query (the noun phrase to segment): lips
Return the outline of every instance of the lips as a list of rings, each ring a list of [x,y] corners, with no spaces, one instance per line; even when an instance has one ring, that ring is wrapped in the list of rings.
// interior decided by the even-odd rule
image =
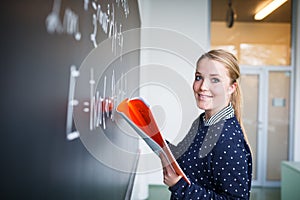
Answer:
[[[198,99],[201,100],[206,100],[212,98],[212,96],[207,94],[200,94],[198,93],[196,94]]]

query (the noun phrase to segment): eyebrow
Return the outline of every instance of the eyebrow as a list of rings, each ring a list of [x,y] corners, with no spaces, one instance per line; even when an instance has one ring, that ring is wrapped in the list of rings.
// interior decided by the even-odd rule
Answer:
[[[220,76],[220,74],[209,74],[209,76]],[[198,74],[200,75],[203,74],[197,71],[195,73],[196,76]]]

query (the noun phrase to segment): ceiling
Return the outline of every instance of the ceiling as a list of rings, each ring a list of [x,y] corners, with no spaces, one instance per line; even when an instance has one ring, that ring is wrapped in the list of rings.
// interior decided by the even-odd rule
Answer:
[[[254,20],[254,15],[258,9],[259,9],[271,1],[269,0],[231,0],[232,6],[233,9],[236,15],[235,21],[242,22],[259,22]],[[260,21],[260,22],[289,23],[291,22],[291,15],[292,11],[291,6],[291,1],[293,0],[288,0],[288,1],[264,19]],[[225,21],[226,19],[226,15],[228,7],[228,1],[230,0],[211,0],[211,6],[212,12],[211,21]]]

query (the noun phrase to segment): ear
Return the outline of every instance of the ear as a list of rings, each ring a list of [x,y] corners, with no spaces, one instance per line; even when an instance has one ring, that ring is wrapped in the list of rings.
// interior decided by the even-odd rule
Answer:
[[[228,94],[230,95],[235,92],[235,91],[237,87],[237,82],[236,81],[230,85],[228,89]]]

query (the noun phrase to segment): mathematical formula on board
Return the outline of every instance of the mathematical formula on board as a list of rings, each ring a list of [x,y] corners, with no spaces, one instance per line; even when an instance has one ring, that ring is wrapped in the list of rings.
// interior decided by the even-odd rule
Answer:
[[[88,101],[82,101],[83,107],[81,111],[89,114],[89,128],[91,131],[97,128],[101,127],[106,130],[106,120],[110,120],[114,121],[115,117],[115,109],[118,102],[126,97],[127,93],[127,79],[126,75],[122,74],[120,79],[119,79],[117,84],[116,82],[115,73],[113,70],[111,76],[105,75],[102,83],[97,83],[100,89],[96,90],[96,81],[94,75],[94,69],[91,67],[90,72],[89,86],[90,96]],[[75,65],[71,66],[70,74],[68,106],[67,119],[67,130],[66,132],[68,140],[72,140],[80,136],[78,131],[72,131],[72,125],[73,107],[79,105],[79,101],[74,98],[75,94],[76,80],[80,74]],[[107,86],[109,81],[111,87]]]
[[[107,38],[112,38],[112,51],[116,51],[117,45],[122,51],[123,43],[122,28],[122,24],[116,21],[115,16],[115,5],[113,4],[102,5],[96,1],[84,0],[83,9],[87,12],[90,4],[93,12],[92,19],[93,29],[90,35],[90,39],[94,47],[97,47],[98,45],[96,38],[99,27],[101,27],[102,31],[109,37]],[[62,20],[60,19],[61,7],[61,0],[54,0],[53,7],[51,13],[47,16],[46,21],[46,27],[48,32],[52,34],[53,33],[73,35],[76,40],[80,40],[81,36],[79,20],[79,16],[70,8],[66,8],[64,12],[64,16]],[[129,14],[129,6],[127,0],[115,0],[115,2],[118,7],[122,7],[122,9],[126,17],[126,19]],[[106,11],[102,11],[104,7],[106,7]]]
[[[117,100],[125,98],[127,91],[127,79],[123,72],[118,80],[118,87],[116,87],[116,75],[114,70],[109,74],[105,74],[101,83],[98,83],[99,87],[97,90],[96,85],[96,80],[99,80],[99,77],[95,77],[94,68],[89,68],[89,90],[90,92],[89,99],[81,102],[75,98],[76,84],[77,79],[81,75],[80,71],[75,64],[71,64],[70,71],[69,82],[68,103],[66,125],[66,136],[68,140],[72,140],[78,138],[80,135],[79,131],[72,129],[73,125],[73,112],[75,107],[82,103],[83,107],[82,112],[89,113],[89,128],[91,131],[99,127],[106,129],[106,121],[109,120],[114,121],[115,116],[115,107],[117,103]],[[83,0],[83,5],[82,9],[86,12],[92,12],[92,16],[91,20],[92,24],[92,30],[90,30],[89,39],[94,48],[98,48],[97,35],[100,30],[104,33],[111,43],[111,53],[115,55],[118,53],[122,61],[122,57],[124,39],[122,31],[122,25],[115,17],[117,11],[116,7],[123,11],[126,18],[129,16],[129,6],[127,0],[115,0],[105,5],[95,0]],[[71,36],[78,41],[82,39],[82,34],[80,28],[79,20],[80,16],[67,6],[64,11],[60,8],[62,4],[61,0],[54,0],[52,9],[46,19],[46,29],[49,34],[66,34]],[[62,20],[60,17],[60,13],[64,13]]]

